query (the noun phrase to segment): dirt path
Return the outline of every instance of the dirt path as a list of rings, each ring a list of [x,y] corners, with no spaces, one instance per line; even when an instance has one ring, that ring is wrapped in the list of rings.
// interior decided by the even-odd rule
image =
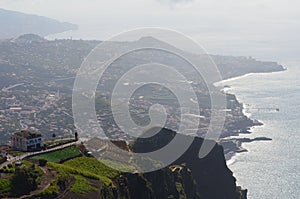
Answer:
[[[39,194],[45,190],[49,187],[51,183],[51,179],[53,179],[55,177],[56,173],[48,169],[50,168],[47,167],[40,167],[40,168],[43,172],[44,173],[42,177],[41,176],[41,181],[36,190],[35,190],[31,192],[27,195],[23,195],[23,196],[17,198],[11,197],[5,198],[8,199],[30,199],[34,198],[34,196]]]
[[[41,177],[41,181],[40,184],[37,189],[31,192],[30,194],[31,196],[36,195],[37,195],[45,190],[50,186],[51,182],[51,180],[53,176],[52,172],[50,171],[48,167],[40,167],[41,169],[44,173],[45,174]],[[28,197],[26,197],[21,197],[21,199],[24,199]]]

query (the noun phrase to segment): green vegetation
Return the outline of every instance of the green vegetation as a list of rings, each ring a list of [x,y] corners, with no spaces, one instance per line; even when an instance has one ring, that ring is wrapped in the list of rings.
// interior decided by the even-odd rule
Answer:
[[[133,165],[128,164],[128,165],[118,162],[113,161],[108,159],[105,159],[101,160],[101,163],[105,163],[103,164],[110,166],[111,168],[115,168],[120,171],[128,171],[133,172],[137,170]]]
[[[102,176],[98,176],[92,173],[78,169],[75,169],[66,165],[54,163],[52,162],[48,162],[48,166],[53,168],[54,169],[58,172],[58,174],[55,179],[51,182],[50,186],[39,195],[58,195],[59,191],[60,190],[64,189],[71,180],[72,177],[75,181],[71,188],[70,192],[71,191],[75,193],[83,194],[89,191],[95,190],[97,189],[90,184],[88,179],[94,179],[103,182],[104,185],[108,186],[111,184],[111,180],[107,178]]]
[[[79,157],[81,158],[76,158],[68,161],[63,164],[66,165],[81,172],[83,172],[87,171],[98,177],[102,183],[103,182],[106,185],[110,185],[111,183],[111,179],[112,179],[121,174],[121,172],[113,169],[98,161],[97,159],[93,158],[83,157]]]
[[[97,188],[93,187],[87,179],[83,177],[78,175],[74,175],[75,182],[72,186],[70,190],[71,192],[80,194],[84,194],[90,191],[97,191]]]
[[[81,158],[76,158],[68,161],[63,164],[59,164],[51,162],[48,162],[48,166],[53,168],[54,169],[58,172],[58,176],[57,179],[62,178],[69,179],[71,176],[78,175],[88,178],[98,180],[104,184],[106,186],[108,186],[112,184],[112,179],[121,174],[122,173],[118,171],[110,168],[105,165],[97,160],[93,158],[83,157],[79,157]]]
[[[86,170],[77,169],[63,164],[59,164],[51,162],[48,162],[48,166],[53,168],[54,169],[58,172],[58,174],[55,180],[51,183],[50,187],[46,190],[45,190],[43,194],[49,193],[53,194],[57,194],[60,187],[65,187],[68,182],[69,182],[71,178],[75,178],[75,182],[72,190],[76,192],[76,193],[81,192],[84,190],[86,191],[91,189],[90,185],[81,179],[84,178],[93,179],[97,180],[101,182],[106,186],[107,186],[111,185],[112,181],[108,178],[107,177],[94,174]],[[86,185],[84,189],[84,184]],[[76,181],[79,180],[79,182]]]
[[[7,165],[0,169],[0,172],[5,173],[11,176],[15,173],[15,170],[19,167],[17,166],[13,163],[13,164],[11,163]],[[24,160],[22,160],[22,164],[26,167],[28,168],[32,166],[32,163]],[[39,168],[35,168],[38,169],[39,171]]]
[[[77,140],[70,138],[68,139],[60,139],[60,140],[58,139],[50,141],[48,141],[44,143],[44,147],[42,148],[46,149],[49,149],[57,147],[62,145],[71,143],[75,143]]]
[[[2,193],[9,192],[11,189],[11,183],[9,179],[4,179],[0,178],[0,193]]]
[[[45,190],[38,195],[42,196],[57,196],[59,194],[58,187],[56,181],[57,180],[53,180],[52,182],[51,180],[50,186]]]
[[[1,164],[7,161],[7,158],[5,157],[0,156],[0,164]]]
[[[11,155],[15,157],[18,156],[24,155],[26,152],[21,151],[12,149],[9,149],[7,152]]]
[[[63,188],[65,188],[66,184],[69,182],[71,175],[72,171],[69,171],[69,168],[64,167],[63,165],[51,162],[48,162],[47,165],[57,171],[57,175],[55,179],[52,180],[49,187],[41,193],[39,194],[42,196],[56,196],[59,194],[59,190]]]
[[[31,159],[42,159],[46,160],[50,162],[55,162],[57,163],[63,160],[77,156],[81,154],[81,153],[77,146],[71,146],[63,149],[57,150],[52,152],[39,155],[31,157],[33,158]]]
[[[23,168],[19,168],[17,167],[13,176],[11,180],[11,190],[14,195],[21,195],[29,193],[31,191],[36,189],[39,183],[41,175],[42,175],[41,171],[37,169],[35,165],[32,165],[30,168],[26,167]]]
[[[185,199],[186,197],[182,183],[176,182],[176,188],[179,194],[179,199]]]
[[[70,183],[73,178],[74,182],[70,189],[71,192],[80,194],[84,194],[90,191],[94,191],[99,190],[91,184],[90,180],[96,180],[100,182],[105,186],[109,186],[112,185],[112,179],[116,177],[122,173],[107,166],[94,158],[86,157],[78,157],[80,158],[75,158],[67,161],[63,164],[59,164],[54,162],[48,162],[47,165],[57,171],[57,177],[52,181],[50,186],[39,195],[58,195],[59,190],[64,190],[68,183]],[[120,164],[112,162],[114,161],[107,160],[106,164]],[[133,170],[135,168],[129,167]],[[127,165],[123,165],[124,168]]]
[[[46,166],[48,161],[44,159],[39,159],[39,166],[43,167]]]
[[[0,193],[2,193],[11,192],[14,196],[18,196],[29,193],[31,191],[37,188],[38,184],[40,183],[40,179],[42,175],[42,172],[40,168],[35,165],[31,163],[26,161],[22,161],[23,166],[19,167],[14,164],[10,164],[6,167],[3,168],[1,172],[5,173],[6,178],[1,178],[0,181]]]

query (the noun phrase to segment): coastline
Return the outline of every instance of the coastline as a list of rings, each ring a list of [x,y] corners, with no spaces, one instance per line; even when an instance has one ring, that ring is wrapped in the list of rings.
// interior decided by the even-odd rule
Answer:
[[[250,118],[251,116],[251,112],[246,112],[247,106],[246,108],[247,105],[242,102],[236,95],[234,92],[230,92],[232,87],[226,84],[226,83],[247,77],[252,75],[259,74],[266,74],[280,72],[287,70],[287,68],[282,67],[284,68],[280,71],[274,71],[258,73],[248,73],[240,76],[234,77],[217,82],[213,84],[215,86],[225,93],[228,94],[233,95],[235,96],[237,101],[242,104],[242,115],[249,119],[253,122],[253,124],[249,126],[245,126],[242,128],[247,128],[246,132],[241,130],[239,133],[236,133],[225,137],[220,140],[220,144],[222,145],[224,149],[224,153],[227,165],[231,165],[232,164],[236,161],[235,157],[239,155],[241,153],[248,152],[247,148],[246,148],[242,145],[245,143],[261,141],[272,141],[272,139],[267,137],[256,137],[252,139],[250,138],[246,138],[242,135],[251,134],[253,129],[259,126],[263,126],[265,124],[261,121],[259,121],[255,119]]]
[[[233,172],[239,186],[248,189],[248,197],[253,199],[268,198],[298,198],[299,194],[299,153],[297,153],[299,136],[299,111],[300,106],[299,101],[300,100],[299,89],[300,82],[298,77],[299,71],[299,63],[287,65],[289,70],[278,73],[254,75],[250,77],[237,81],[229,82],[232,87],[231,93],[236,93],[240,100],[246,104],[248,108],[246,112],[252,112],[251,118],[256,118],[263,122],[264,126],[251,129],[251,134],[244,137],[254,138],[258,136],[265,136],[273,138],[273,142],[263,142],[243,143],[242,146],[247,149],[250,153],[238,153],[227,162],[228,168]],[[259,111],[250,109],[256,107],[273,107],[276,106],[280,108],[280,112],[270,111]],[[269,186],[271,182],[276,182],[273,186]]]

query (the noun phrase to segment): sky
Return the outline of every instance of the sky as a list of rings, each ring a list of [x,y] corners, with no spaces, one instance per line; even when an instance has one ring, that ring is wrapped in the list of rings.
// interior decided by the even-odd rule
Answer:
[[[193,38],[201,44],[209,53],[216,54],[231,55],[252,56],[259,59],[279,61],[283,62],[288,61],[296,61],[300,60],[300,52],[299,48],[300,40],[300,1],[296,0],[211,0],[205,1],[201,0],[0,0],[0,8],[19,11],[27,13],[40,15],[77,24],[80,28],[77,33],[72,33],[75,37],[79,37],[85,39],[99,39],[104,40],[120,32],[135,28],[144,27],[159,27],[175,29]]]

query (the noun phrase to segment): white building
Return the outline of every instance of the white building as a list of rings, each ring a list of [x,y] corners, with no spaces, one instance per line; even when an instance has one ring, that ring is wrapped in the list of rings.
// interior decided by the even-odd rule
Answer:
[[[13,148],[24,151],[30,151],[39,150],[43,148],[43,139],[41,134],[29,131],[22,130],[22,131],[15,133],[11,135],[11,144],[12,148]]]

